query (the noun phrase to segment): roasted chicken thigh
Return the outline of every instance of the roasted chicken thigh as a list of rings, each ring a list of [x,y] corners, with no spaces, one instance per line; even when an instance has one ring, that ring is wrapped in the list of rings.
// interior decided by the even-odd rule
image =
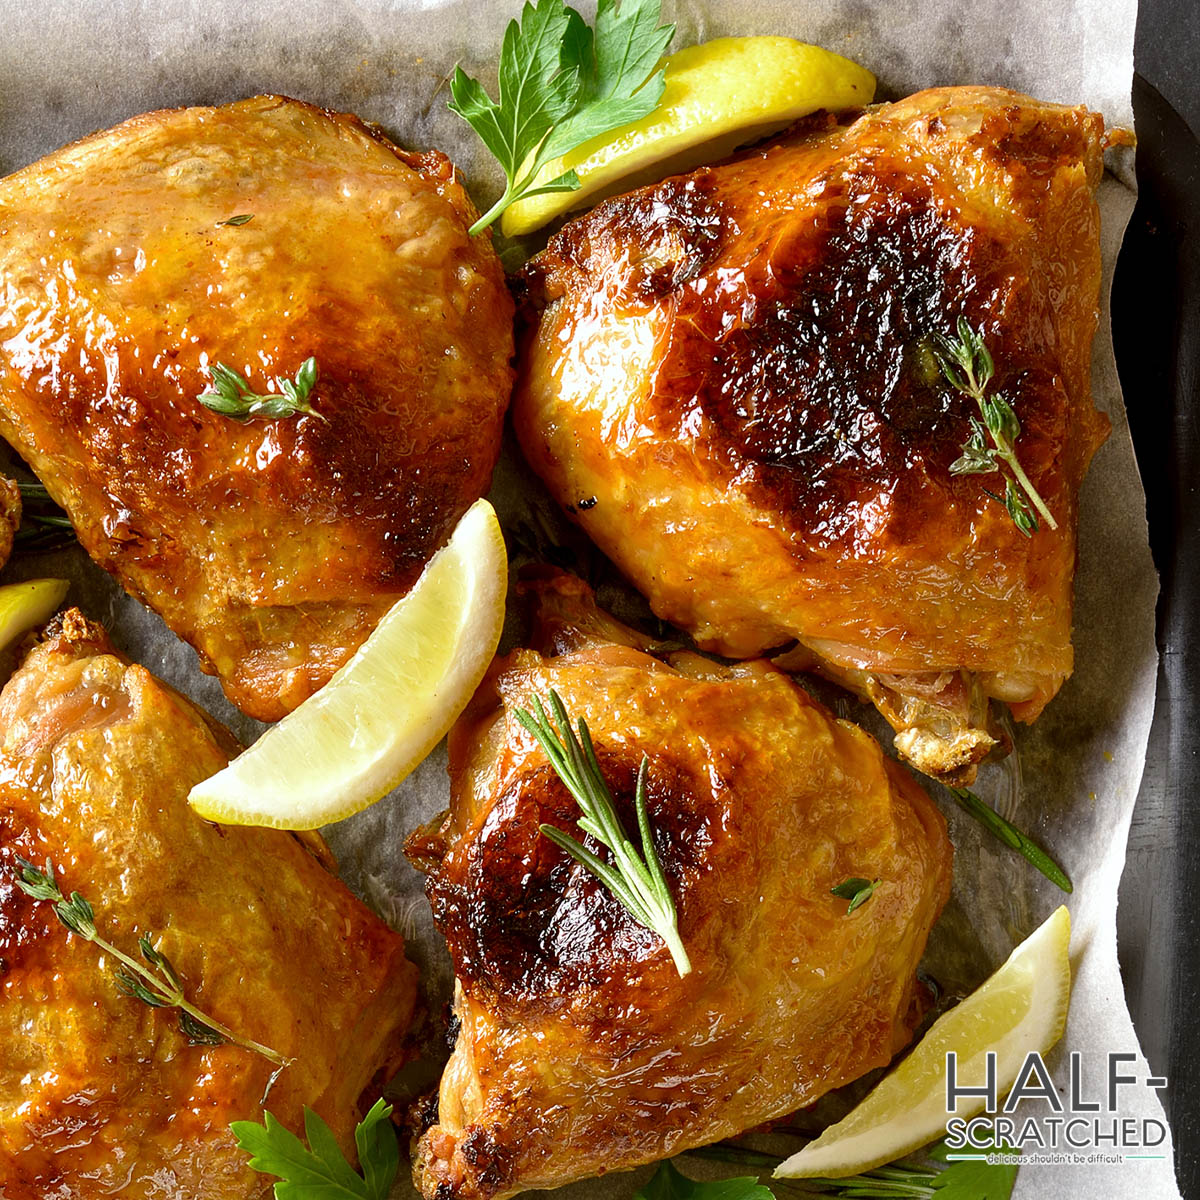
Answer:
[[[0,568],[6,563],[12,551],[16,534],[20,526],[22,514],[22,504],[20,492],[17,483],[0,475]]]
[[[563,575],[541,581],[538,645],[498,659],[450,738],[451,808],[444,818],[409,838],[408,855],[429,873],[427,891],[456,968],[457,1039],[435,1103],[416,1112],[415,1179],[429,1200],[498,1198],[653,1161],[784,1115],[889,1060],[909,1039],[921,1007],[915,968],[950,887],[951,853],[942,817],[905,769],[886,759],[869,735],[832,715],[765,660],[726,668],[689,652],[662,658],[655,646],[597,610],[585,584]],[[634,780],[643,754],[649,756],[648,805],[656,847],[678,909],[679,930],[694,970],[681,979],[662,940],[635,921],[606,888],[538,831],[543,822],[578,835],[576,804],[514,713],[553,689],[589,727],[601,767],[630,828]],[[871,899],[853,912],[829,889],[854,876],[881,881]]]
[[[49,906],[24,894],[13,881],[16,858],[53,865],[63,892],[78,890],[92,903],[100,932],[133,956],[144,933],[174,962],[191,1000],[228,1027],[292,1059],[270,1092],[269,1109],[296,1132],[306,1103],[327,1119],[344,1150],[352,1155],[360,1092],[398,1061],[415,1002],[415,969],[405,960],[403,943],[332,876],[322,844],[276,831],[215,826],[193,816],[185,800],[190,786],[225,765],[237,748],[230,735],[145,671],[115,654],[102,631],[71,609],[0,693],[0,1174],[0,1195],[11,1200],[260,1200],[270,1193],[270,1179],[251,1171],[228,1126],[232,1119],[262,1120],[261,1098],[274,1064],[236,1045],[188,1045],[171,1010],[149,1007],[117,990],[111,961],[95,946],[67,933]]]
[[[511,302],[490,241],[466,233],[475,213],[447,158],[438,153],[408,154],[356,119],[275,96],[223,106],[152,112],[71,145],[0,182],[0,429],[68,513],[86,550],[199,651],[204,668],[219,675],[232,702],[256,718],[277,719],[329,679],[415,579],[466,509],[489,487],[511,384]],[[198,402],[220,362],[240,372],[255,393],[277,392],[311,357],[318,371],[309,415],[239,422]]]
[[[1091,404],[1089,366],[1101,275],[1095,188],[1102,173],[1103,122],[1099,115],[992,88],[939,88],[857,114],[812,117],[781,138],[729,161],[612,199],[565,227],[525,271],[530,332],[513,409],[525,455],[565,507],[648,598],[656,613],[693,633],[701,646],[737,658],[799,640],[795,665],[814,666],[873,700],[898,731],[897,746],[921,770],[963,782],[1005,739],[987,718],[990,700],[1002,701],[1022,720],[1033,720],[1068,677],[1078,487],[1109,425]],[[954,335],[959,317],[980,333],[996,364],[992,388],[1008,396],[1020,424],[1017,457],[1058,524],[1026,536],[988,492],[1004,493],[1000,474],[952,474],[979,414],[976,402],[941,378],[934,352],[937,335]]]

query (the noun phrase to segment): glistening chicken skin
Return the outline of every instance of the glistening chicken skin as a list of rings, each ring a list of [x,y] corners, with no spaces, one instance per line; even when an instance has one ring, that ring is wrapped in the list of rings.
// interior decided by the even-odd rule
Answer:
[[[100,628],[71,609],[31,653],[0,695],[0,1139],[0,1195],[12,1200],[266,1200],[272,1180],[251,1170],[229,1127],[230,1120],[262,1120],[262,1097],[274,1063],[237,1045],[189,1045],[171,1009],[152,1008],[117,990],[111,959],[61,926],[49,904],[27,897],[15,884],[16,858],[55,866],[60,888],[81,893],[93,904],[99,931],[136,958],[138,937],[147,933],[176,966],[189,999],[218,1021],[292,1059],[271,1090],[267,1107],[294,1132],[300,1132],[305,1103],[326,1119],[345,1152],[351,1154],[361,1092],[400,1063],[416,996],[416,970],[405,960],[403,942],[337,881],[321,840],[272,830],[219,827],[195,817],[185,801],[191,785],[224,766],[237,746],[229,734],[144,670],[117,655]]]
[[[21,524],[22,504],[19,488],[15,482],[0,475],[0,568],[6,563],[12,551],[16,534]]]
[[[1091,405],[1090,362],[1100,283],[1099,221],[1094,192],[1102,172],[1103,120],[1084,109],[1045,104],[1000,88],[934,89],[860,114],[817,115],[773,142],[730,161],[614,198],[566,226],[525,270],[529,333],[514,403],[514,421],[525,455],[561,503],[667,619],[693,633],[702,647],[745,658],[798,639],[797,666],[815,667],[874,701],[897,729],[897,747],[920,770],[966,783],[980,760],[1007,744],[988,716],[989,702],[1002,702],[1021,720],[1034,719],[1072,671],[1071,620],[1078,488],[1109,423]],[[980,332],[995,361],[994,390],[1008,395],[1020,422],[1017,457],[1058,524],[1026,537],[988,492],[1004,493],[1001,474],[952,475],[979,410],[938,373],[935,336],[954,334],[959,317]]]
[[[886,759],[870,736],[833,716],[764,660],[726,668],[689,652],[658,658],[655,646],[599,611],[582,581],[560,574],[540,581],[538,647],[500,657],[450,736],[451,810],[408,841],[408,856],[429,873],[427,892],[455,965],[458,1034],[435,1104],[416,1110],[415,1182],[429,1200],[491,1200],[649,1162],[732,1135],[794,1110],[889,1060],[909,1040],[923,1001],[914,971],[951,885],[951,850],[941,815],[905,769]],[[590,729],[599,762],[629,830],[635,776],[643,754],[649,755],[648,810],[693,971],[681,979],[661,938],[635,922],[608,890],[538,831],[544,821],[576,836],[578,808],[514,713],[553,688]],[[854,876],[880,881],[871,899],[852,913],[829,889]]]
[[[411,585],[462,515],[489,487],[511,385],[512,305],[491,241],[466,233],[475,212],[448,159],[436,152],[406,154],[359,120],[275,96],[225,106],[150,112],[58,151],[0,182],[0,429],[71,517],[85,550],[199,651],[203,668],[219,675],[230,699],[252,717],[278,719],[328,680]],[[217,362],[243,373],[254,393],[276,392],[311,356],[319,373],[310,401],[317,415],[238,422],[199,403]]]

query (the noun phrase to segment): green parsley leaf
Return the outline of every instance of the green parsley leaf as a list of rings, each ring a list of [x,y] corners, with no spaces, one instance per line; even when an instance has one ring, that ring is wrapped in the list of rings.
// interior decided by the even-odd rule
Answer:
[[[1010,1200],[1019,1168],[1017,1164],[990,1164],[984,1159],[952,1161],[934,1179],[933,1186],[936,1200]],[[943,1142],[930,1151],[930,1157],[944,1163],[949,1153],[966,1153],[967,1151],[950,1152]],[[998,1152],[1009,1155],[1014,1154],[1013,1147],[1002,1145]]]
[[[581,59],[583,66],[580,92],[574,113],[551,131],[542,156],[544,160],[567,152],[594,138],[644,117],[656,109],[665,88],[664,72],[654,70],[674,32],[674,26],[659,26],[660,0],[623,0],[618,9],[617,0],[599,0],[594,36],[585,24],[586,42]]]
[[[671,1161],[663,1161],[654,1175],[641,1191],[635,1195],[634,1200],[774,1200],[774,1194],[754,1176],[712,1181],[695,1181],[685,1176],[676,1169]]]
[[[494,102],[481,83],[457,67],[451,81],[449,108],[469,123],[506,173],[506,188],[499,201],[470,228],[472,236],[491,225],[516,199],[553,192],[577,190],[581,184],[573,169],[535,185],[535,180],[544,163],[606,132],[642,118],[657,106],[664,88],[663,74],[654,69],[675,28],[659,25],[660,0],[599,0],[595,31],[563,0],[526,1],[520,19],[509,22],[502,44],[498,74],[499,100]]]
[[[347,1162],[327,1124],[307,1106],[303,1109],[308,1147],[266,1110],[263,1125],[248,1120],[230,1123],[240,1149],[251,1155],[249,1165],[253,1170],[280,1177],[274,1188],[276,1200],[309,1200],[315,1194],[323,1200],[386,1200],[397,1171],[399,1156],[395,1132],[388,1119],[393,1108],[379,1098],[354,1132],[363,1174],[356,1173]]]

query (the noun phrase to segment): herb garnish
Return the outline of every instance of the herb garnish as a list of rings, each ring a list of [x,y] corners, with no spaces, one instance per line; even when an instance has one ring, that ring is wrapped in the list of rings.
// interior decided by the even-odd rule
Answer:
[[[240,1149],[251,1155],[249,1166],[256,1171],[280,1177],[273,1189],[278,1200],[295,1200],[318,1195],[324,1200],[386,1200],[399,1167],[399,1154],[396,1133],[389,1119],[393,1109],[380,1098],[355,1128],[355,1142],[362,1173],[355,1172],[344,1157],[328,1125],[311,1108],[304,1107],[304,1121],[308,1147],[268,1111],[264,1112],[264,1124],[240,1120],[230,1124]]]
[[[22,522],[13,539],[22,550],[32,552],[47,552],[63,548],[74,540],[74,528],[68,517],[54,502],[41,482],[21,480],[17,484],[22,501]],[[50,511],[38,511],[30,505],[34,505]]]
[[[309,357],[299,367],[293,380],[278,375],[274,382],[280,391],[264,394],[253,393],[247,380],[238,372],[224,363],[208,366],[212,386],[196,396],[200,403],[211,410],[240,421],[255,417],[284,418],[303,413],[326,419],[309,404],[308,399],[318,378],[318,370],[315,358]]]
[[[217,1045],[229,1042],[261,1055],[278,1066],[266,1085],[268,1093],[280,1072],[291,1061],[268,1047],[239,1035],[201,1010],[186,999],[179,975],[167,956],[154,946],[151,933],[142,934],[137,943],[148,967],[118,949],[97,932],[93,907],[78,891],[72,891],[69,898],[64,896],[56,880],[53,866],[48,861],[44,871],[25,858],[17,857],[16,882],[18,887],[34,900],[51,903],[58,920],[71,932],[86,941],[91,942],[122,964],[115,972],[116,985],[124,993],[152,1007],[177,1008],[179,1029],[192,1045]]]
[[[548,700],[557,727],[548,719],[541,700],[535,697],[536,717],[523,708],[515,711],[516,718],[532,734],[581,809],[578,827],[610,850],[615,865],[604,862],[574,838],[551,825],[542,824],[539,830],[600,880],[639,923],[657,933],[668,946],[680,978],[693,969],[679,935],[676,909],[655,848],[646,807],[646,781],[649,759],[643,754],[636,781],[635,804],[642,849],[641,856],[628,838],[616,812],[612,794],[603,778],[585,720],[579,718],[577,738],[559,693],[551,689]]]
[[[846,910],[846,915],[852,913],[870,898],[881,881],[877,879],[873,881],[859,877],[850,877],[830,889],[830,893],[835,896],[850,901]]]
[[[246,224],[252,220],[254,214],[246,213],[241,213],[221,221],[216,222],[218,226],[241,226]]]
[[[952,474],[989,474],[1007,469],[1004,497],[988,491],[988,495],[1004,506],[1019,531],[1028,537],[1039,528],[1037,517],[1026,502],[1027,496],[1051,530],[1057,529],[1056,521],[1021,466],[1014,447],[1021,431],[1020,423],[1010,403],[1002,394],[986,395],[986,388],[994,373],[994,363],[980,332],[972,329],[961,315],[957,322],[957,337],[936,336],[934,352],[943,375],[952,386],[975,401],[984,420],[971,416],[971,432],[962,448],[962,454],[949,468]]]
[[[503,168],[507,183],[502,197],[469,230],[473,236],[489,226],[516,200],[549,193],[576,190],[582,185],[574,169],[535,186],[537,174],[547,162],[602,134],[643,118],[657,107],[665,85],[662,71],[654,69],[674,32],[673,25],[659,26],[660,0],[604,0],[598,2],[594,33],[580,14],[560,0],[526,1],[519,21],[510,21],[503,39],[498,72],[499,102],[493,101],[481,84],[457,67],[451,81],[451,110],[468,122]]]
[[[772,1191],[754,1176],[712,1181],[695,1181],[682,1174],[671,1161],[667,1160],[660,1163],[655,1173],[643,1188],[635,1194],[634,1200],[775,1200]]]
[[[1073,885],[1064,870],[1038,845],[1015,827],[969,789],[949,787],[948,789],[962,808],[977,820],[1003,843],[1019,853],[1049,880],[1066,893],[1073,892]]]
[[[775,1188],[804,1188],[803,1193],[840,1197],[846,1200],[873,1200],[891,1197],[897,1200],[1010,1200],[1019,1168],[1018,1164],[988,1163],[984,1154],[947,1163],[951,1151],[943,1141],[926,1151],[923,1156],[942,1166],[924,1165],[909,1158],[847,1177],[777,1178]],[[689,1155],[769,1170],[779,1165],[782,1159],[773,1155],[726,1143],[689,1150]],[[678,1200],[740,1200],[740,1196],[728,1197],[703,1192],[689,1197],[677,1196]],[[1013,1148],[1002,1144],[997,1153],[1013,1155]],[[647,1188],[647,1200],[676,1200],[670,1196],[649,1197]],[[724,1182],[741,1185],[747,1181],[738,1179]],[[693,1185],[700,1189],[720,1184]]]

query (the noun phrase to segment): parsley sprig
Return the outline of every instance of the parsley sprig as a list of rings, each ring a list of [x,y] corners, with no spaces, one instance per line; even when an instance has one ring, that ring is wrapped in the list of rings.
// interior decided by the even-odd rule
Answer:
[[[299,367],[293,379],[279,376],[274,380],[279,392],[254,393],[245,377],[223,362],[207,367],[211,382],[210,387],[197,396],[198,401],[211,410],[240,421],[255,417],[284,418],[303,413],[326,419],[309,404],[309,397],[319,376],[315,358],[309,357]]]
[[[642,849],[641,855],[628,838],[616,811],[613,798],[599,766],[585,720],[579,719],[577,737],[558,692],[550,690],[549,701],[554,723],[548,718],[540,697],[534,699],[536,716],[523,709],[516,710],[515,717],[535,738],[583,813],[577,825],[611,851],[613,864],[609,865],[574,838],[551,825],[541,824],[540,831],[600,880],[639,923],[657,933],[668,946],[680,978],[693,969],[679,934],[676,908],[655,847],[646,806],[647,757],[643,756],[636,781],[635,805]]]
[[[574,169],[537,184],[538,173],[547,162],[602,134],[641,119],[657,107],[665,85],[662,71],[655,68],[674,31],[673,25],[659,26],[660,0],[604,0],[599,0],[594,32],[579,13],[561,0],[526,1],[519,21],[510,21],[503,39],[498,71],[499,101],[493,101],[480,82],[457,67],[452,79],[450,109],[469,123],[505,171],[506,187],[501,197],[469,230],[473,236],[489,226],[516,200],[544,194],[578,189],[581,183]]]
[[[178,972],[167,956],[155,947],[152,934],[146,933],[139,938],[138,944],[144,963],[123,952],[99,933],[92,904],[76,890],[65,896],[55,877],[54,867],[49,861],[43,870],[25,858],[16,857],[16,886],[33,900],[50,903],[57,918],[71,933],[93,944],[122,964],[115,972],[115,982],[121,991],[151,1007],[177,1009],[180,1030],[191,1045],[217,1045],[229,1042],[263,1056],[278,1067],[266,1086],[268,1091],[280,1072],[291,1061],[265,1045],[241,1036],[191,1003],[186,997]]]
[[[775,1200],[772,1191],[753,1176],[711,1181],[695,1181],[682,1174],[668,1159],[660,1163],[655,1173],[644,1187],[635,1194],[634,1200]]]
[[[387,1200],[400,1161],[396,1133],[389,1119],[393,1108],[380,1098],[355,1128],[355,1142],[361,1169],[358,1173],[349,1165],[327,1123],[308,1107],[304,1107],[304,1123],[308,1147],[266,1110],[263,1125],[252,1121],[237,1121],[230,1124],[240,1149],[251,1155],[249,1166],[257,1172],[279,1176],[274,1186],[276,1200],[303,1200],[318,1196],[323,1200]]]
[[[994,373],[994,363],[979,331],[973,330],[961,315],[957,322],[957,337],[938,335],[934,340],[934,352],[943,375],[952,386],[975,401],[982,418],[971,416],[971,431],[959,457],[950,467],[951,474],[987,474],[1006,471],[1004,496],[986,492],[1005,507],[1018,530],[1029,538],[1040,526],[1028,499],[1052,531],[1058,527],[1054,517],[1021,466],[1014,448],[1022,429],[1012,406],[1001,393],[988,395],[986,389]]]

